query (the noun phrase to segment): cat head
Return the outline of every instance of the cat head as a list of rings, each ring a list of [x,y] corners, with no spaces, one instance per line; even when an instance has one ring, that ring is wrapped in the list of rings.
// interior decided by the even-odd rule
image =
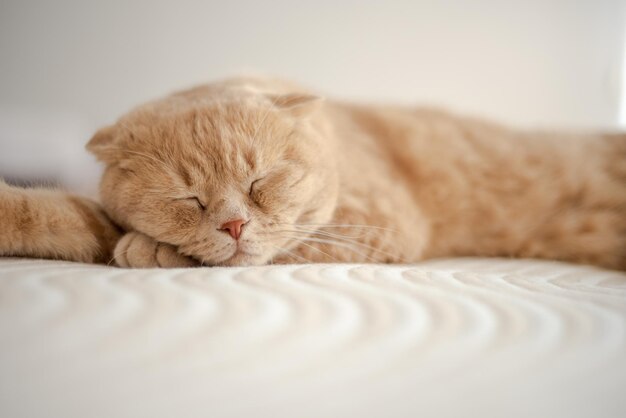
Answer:
[[[180,252],[193,257],[207,265],[249,265],[266,263],[298,244],[297,225],[327,223],[336,204],[338,187],[332,151],[324,135],[312,122],[321,105],[321,99],[307,94],[270,94],[240,89],[218,89],[209,86],[181,93],[141,106],[120,119],[116,124],[98,131],[87,145],[88,150],[107,165],[101,183],[101,201],[109,216],[125,229],[139,231],[158,240],[178,247]]]

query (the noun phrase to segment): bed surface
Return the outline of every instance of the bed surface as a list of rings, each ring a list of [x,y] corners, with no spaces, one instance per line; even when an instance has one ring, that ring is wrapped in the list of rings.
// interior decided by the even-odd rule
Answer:
[[[456,259],[432,261],[410,266],[345,265],[311,265],[163,270],[129,270],[63,262],[0,257],[0,417],[18,417],[380,417],[453,416],[626,417],[626,274],[559,263],[518,260]]]

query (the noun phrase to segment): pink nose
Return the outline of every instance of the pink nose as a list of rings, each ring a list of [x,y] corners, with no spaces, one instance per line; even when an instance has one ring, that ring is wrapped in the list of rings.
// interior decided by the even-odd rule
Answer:
[[[219,229],[230,234],[233,239],[238,240],[241,234],[242,227],[246,222],[242,219],[236,219],[224,223]]]

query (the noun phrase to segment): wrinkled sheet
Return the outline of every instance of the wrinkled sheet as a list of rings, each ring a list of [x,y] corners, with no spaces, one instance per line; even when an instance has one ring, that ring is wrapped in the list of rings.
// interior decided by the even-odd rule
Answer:
[[[552,262],[492,259],[453,259],[432,261],[410,266],[352,265],[307,265],[159,270],[132,270],[64,262],[0,258],[0,417],[13,417],[386,417],[451,416],[626,417],[626,273]]]

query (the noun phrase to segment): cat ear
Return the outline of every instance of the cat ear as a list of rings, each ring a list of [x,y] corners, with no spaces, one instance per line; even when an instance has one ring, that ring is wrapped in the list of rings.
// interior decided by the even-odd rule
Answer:
[[[117,128],[112,125],[99,129],[86,145],[86,149],[93,154],[100,160],[104,162],[107,162],[112,159],[117,152],[116,141],[115,142]]]
[[[291,114],[292,116],[300,118],[309,116],[320,108],[324,100],[322,97],[308,94],[296,93],[291,94],[277,95],[266,95],[271,100],[273,105]]]

